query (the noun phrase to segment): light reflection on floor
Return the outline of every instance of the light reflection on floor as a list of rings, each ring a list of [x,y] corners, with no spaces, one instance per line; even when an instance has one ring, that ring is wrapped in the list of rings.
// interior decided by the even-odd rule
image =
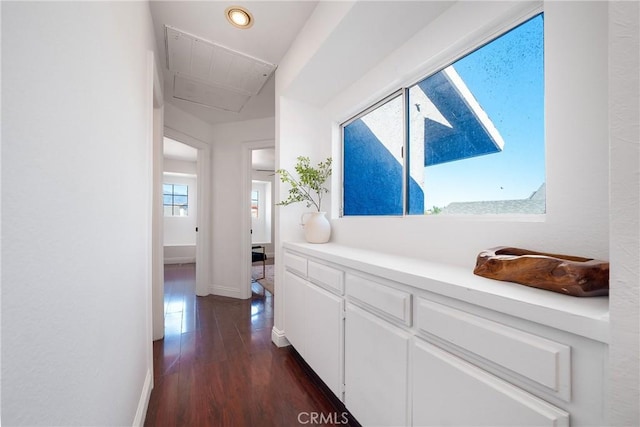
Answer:
[[[165,338],[177,337],[182,334],[195,331],[196,327],[196,321],[195,308],[196,304],[195,287],[195,264],[178,264],[165,266],[165,299],[164,303],[165,321]],[[251,323],[254,328],[262,327],[262,314],[272,315],[273,307],[273,295],[267,291],[257,282],[252,282],[251,287],[252,293],[250,311]]]

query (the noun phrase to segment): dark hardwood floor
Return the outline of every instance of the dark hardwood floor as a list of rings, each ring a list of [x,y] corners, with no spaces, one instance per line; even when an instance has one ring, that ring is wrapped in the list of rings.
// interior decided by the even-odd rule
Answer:
[[[165,266],[165,339],[154,342],[154,384],[144,426],[259,426],[332,425],[357,425],[353,420],[346,424],[342,415],[344,408],[326,388],[291,347],[278,348],[271,341],[271,331],[273,324],[273,296],[254,283],[254,298],[243,300],[214,296],[196,297],[194,293],[195,265],[189,264]]]

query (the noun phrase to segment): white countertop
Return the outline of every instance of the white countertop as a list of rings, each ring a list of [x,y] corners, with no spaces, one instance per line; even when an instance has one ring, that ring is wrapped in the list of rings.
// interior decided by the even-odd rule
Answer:
[[[339,265],[449,297],[582,336],[605,343],[609,342],[609,310],[608,297],[575,297],[529,287],[514,283],[494,280],[474,275],[471,269],[368,250],[359,249],[335,244],[284,243],[284,248],[312,257],[316,257]]]

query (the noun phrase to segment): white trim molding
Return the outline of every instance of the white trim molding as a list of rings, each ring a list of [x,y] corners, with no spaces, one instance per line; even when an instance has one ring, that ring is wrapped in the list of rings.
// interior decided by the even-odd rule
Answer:
[[[291,345],[285,335],[285,332],[279,329],[274,326],[272,330],[271,338],[273,343],[278,347],[285,347]]]
[[[139,401],[135,416],[132,425],[134,427],[139,427],[143,426],[146,416],[148,405],[153,387],[153,377],[152,370],[147,370],[146,376],[141,395]]]
[[[227,287],[229,286],[212,285],[210,291],[207,293],[210,294],[239,299],[243,299],[241,296],[241,290],[237,288]]]

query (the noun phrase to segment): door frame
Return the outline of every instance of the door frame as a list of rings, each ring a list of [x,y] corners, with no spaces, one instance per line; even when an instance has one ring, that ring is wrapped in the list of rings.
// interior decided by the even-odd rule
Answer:
[[[210,280],[211,274],[209,265],[211,242],[211,223],[210,219],[211,213],[211,200],[210,196],[211,180],[211,148],[209,144],[170,127],[165,125],[164,128],[164,136],[197,149],[197,209],[197,225],[198,231],[196,235],[196,295],[201,296],[205,296],[211,294],[211,289]]]
[[[164,281],[163,258],[163,241],[162,190],[163,149],[162,139],[164,112],[163,88],[159,70],[156,63],[156,57],[153,51],[149,51],[148,55],[150,88],[151,92],[151,102],[149,107],[150,115],[150,128],[149,132],[150,144],[150,215],[150,229],[151,263],[150,268],[151,292],[149,304],[150,308],[150,329],[151,341],[164,338]],[[150,359],[153,364],[153,355],[151,350]]]
[[[262,140],[246,141],[242,143],[242,170],[241,187],[244,195],[241,199],[240,211],[241,215],[241,226],[239,231],[241,242],[240,246],[242,257],[241,279],[240,298],[246,299],[251,297],[251,258],[250,254],[251,250],[251,198],[252,170],[252,151],[258,149],[275,148],[275,139],[264,139]]]

